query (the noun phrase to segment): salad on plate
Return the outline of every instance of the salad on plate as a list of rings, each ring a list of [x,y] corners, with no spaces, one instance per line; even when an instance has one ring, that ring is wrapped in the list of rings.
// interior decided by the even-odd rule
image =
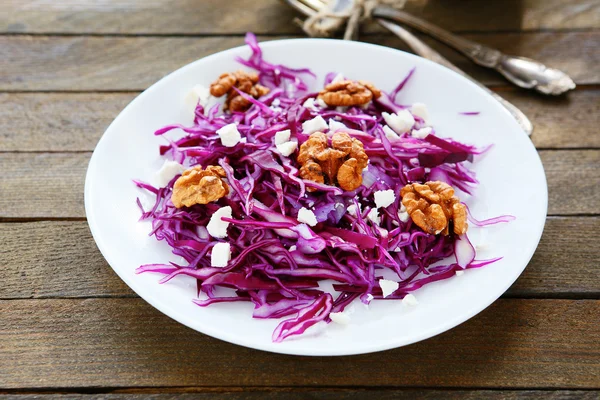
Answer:
[[[237,59],[242,69],[217,75],[210,87],[197,85],[188,96],[195,106],[192,126],[171,125],[154,132],[167,140],[158,150],[165,161],[152,183],[134,181],[137,186],[155,196],[154,205],[144,207],[138,198],[143,220],[152,222],[151,236],[167,243],[182,262],[141,265],[136,271],[163,273],[162,284],[182,274],[196,280],[198,297],[190,300],[202,308],[224,302],[253,302],[253,318],[282,319],[271,337],[275,343],[300,334],[319,323],[351,324],[348,306],[351,302],[401,301],[408,305],[418,305],[414,292],[424,285],[463,274],[466,269],[483,267],[500,259],[479,259],[468,237],[468,225],[483,226],[512,220],[508,215],[481,221],[474,220],[464,202],[479,182],[469,166],[492,147],[480,148],[437,136],[425,103],[404,104],[398,100],[414,69],[393,88],[378,88],[361,77],[346,77],[341,70],[327,74],[318,91],[311,90],[318,78],[309,70],[273,64],[264,59],[254,34],[247,34],[246,41],[252,52],[248,59]],[[171,135],[177,131],[185,133],[173,139]]]

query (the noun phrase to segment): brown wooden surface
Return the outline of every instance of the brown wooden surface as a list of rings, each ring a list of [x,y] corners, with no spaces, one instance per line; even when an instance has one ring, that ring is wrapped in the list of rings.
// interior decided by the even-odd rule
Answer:
[[[83,186],[89,157],[104,130],[125,105],[162,76],[195,59],[242,44],[245,31],[257,32],[262,40],[304,36],[292,19],[298,15],[276,0],[104,0],[4,0],[0,2],[0,175],[0,380],[0,399],[190,399],[439,399],[596,399],[600,397],[600,246],[600,62],[600,3],[596,0],[409,0],[409,11],[464,36],[509,53],[531,57],[568,72],[579,84],[576,91],[555,99],[512,87],[496,73],[480,68],[445,47],[425,39],[456,64],[522,109],[535,125],[534,141],[545,167],[549,190],[549,215],[540,244],[526,270],[502,298],[473,319],[441,335],[407,347],[369,355],[336,358],[284,356],[251,350],[213,339],[177,324],[141,300],[117,277],[100,254],[87,227],[83,205]],[[363,41],[407,49],[401,42],[374,25],[364,28]]]
[[[228,7],[225,13],[222,0],[135,0],[117,1],[113,3],[82,0],[73,0],[66,2],[31,0],[3,0],[4,13],[0,16],[0,31],[13,33],[128,34],[219,34],[244,33],[249,30],[259,33],[301,33],[300,29],[289,21],[297,15],[278,0],[253,0],[250,8],[246,0],[227,0]],[[596,0],[513,0],[491,1],[469,0],[454,1],[450,0],[408,0],[407,10],[453,31],[488,31],[509,30],[516,31],[549,29],[556,30],[597,28],[600,17],[600,6]],[[249,12],[253,14],[251,18],[247,17]]]
[[[144,393],[117,393],[86,395],[79,394],[21,395],[0,395],[0,400],[69,400],[73,399],[96,400],[139,400],[143,399],[156,400],[256,400],[260,399],[273,400],[304,400],[308,399],[321,400],[362,400],[368,398],[383,400],[437,400],[441,399],[456,400],[512,400],[516,399],[527,400],[541,399],[550,400],[597,400],[597,394],[592,391],[578,390],[526,390],[521,391],[511,390],[434,390],[412,389],[381,389],[377,390],[361,389],[295,390],[288,388],[253,388],[251,392],[244,388],[230,388],[214,389],[194,388],[185,390],[189,393],[174,393],[152,394],[143,390],[136,390]]]
[[[83,91],[105,91],[142,90],[175,69],[210,54],[243,44],[243,36],[225,37],[162,37],[30,36],[0,36],[0,56],[4,64],[0,70],[0,90],[17,91],[48,91],[52,90]],[[558,33],[536,32],[521,34],[511,33],[471,34],[465,36],[499,48],[509,53],[520,54],[523,48],[527,48],[527,55],[564,70],[579,84],[600,84],[600,31],[575,31]],[[506,82],[498,73],[478,67],[450,50],[441,48],[441,52],[462,69],[487,85],[500,85]],[[377,35],[364,37],[365,41],[386,45],[406,50],[401,41],[395,37]],[[261,37],[264,41],[276,39],[272,37]],[[137,51],[141,47],[145,51]]]
[[[508,299],[498,301],[473,319],[437,337],[403,348],[365,355],[344,357],[298,357],[255,351],[204,336],[167,318],[141,299],[99,299],[15,300],[0,302],[0,317],[3,322],[3,356],[0,360],[4,388],[37,388],[52,387],[58,383],[67,387],[260,386],[379,386],[428,387],[591,388],[596,386],[600,378],[600,346],[600,325],[596,322],[600,311],[600,300],[542,300]],[[565,337],[578,337],[577,341],[565,342]]]

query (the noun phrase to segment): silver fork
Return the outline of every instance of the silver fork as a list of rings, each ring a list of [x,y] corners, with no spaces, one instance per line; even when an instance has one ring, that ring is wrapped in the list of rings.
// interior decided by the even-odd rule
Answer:
[[[446,67],[466,77],[476,84],[502,104],[515,119],[529,137],[533,131],[533,126],[531,122],[524,113],[515,106],[468,75],[442,56],[436,51],[405,29],[399,25],[380,18],[374,18],[378,23],[402,39],[417,54],[423,57]],[[322,0],[282,0],[306,16],[314,16],[316,12],[326,5]]]

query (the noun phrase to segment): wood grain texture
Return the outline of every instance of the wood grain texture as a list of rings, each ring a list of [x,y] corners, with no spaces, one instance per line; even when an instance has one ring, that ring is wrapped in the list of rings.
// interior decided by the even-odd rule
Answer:
[[[83,189],[85,174],[90,157],[90,153],[50,153],[42,154],[20,153],[0,153],[0,167],[5,173],[0,176],[0,218],[81,218],[85,216],[83,205]],[[539,152],[545,168],[549,191],[549,215],[596,214],[600,213],[600,187],[597,183],[600,175],[600,150],[544,150]],[[23,193],[29,194],[26,202],[22,201]]]
[[[406,389],[373,390],[363,389],[299,390],[295,388],[273,388],[269,390],[252,388],[246,391],[242,387],[237,390],[227,390],[209,389],[205,392],[181,393],[167,393],[153,394],[151,390],[144,394],[128,393],[93,394],[89,395],[75,394],[52,394],[0,395],[0,400],[140,400],[259,400],[307,400],[360,400],[367,399],[390,400],[437,400],[441,399],[454,400],[533,400],[537,399],[552,400],[597,400],[599,395],[598,391],[564,390],[440,390]],[[163,388],[162,391],[171,391]]]
[[[258,33],[300,33],[301,29],[291,22],[298,14],[281,2],[272,0],[255,0],[250,3],[243,0],[227,0],[226,10],[220,0],[123,0],[116,2],[94,2],[83,0],[60,2],[44,0],[4,0],[1,4],[0,31],[15,33],[36,33],[151,34],[227,34],[251,31]],[[583,29],[596,27],[600,18],[600,7],[595,0],[507,0],[500,2],[484,2],[476,0],[453,1],[449,0],[409,0],[406,10],[453,31],[527,30],[550,29]],[[375,30],[371,26],[366,30]]]
[[[138,93],[2,93],[0,97],[0,151],[93,151],[101,135],[112,121],[127,104],[136,97]],[[547,97],[523,90],[503,90],[500,94],[520,108],[529,116],[536,128],[532,139],[535,145],[542,148],[600,148],[600,136],[596,133],[600,122],[600,114],[595,110],[600,102],[600,90],[596,89],[574,91],[563,97]]]
[[[201,38],[175,37],[92,37],[0,36],[0,90],[17,91],[50,91],[54,90],[87,91],[143,90],[168,73],[186,64],[210,54],[243,44],[243,37],[207,37]],[[585,32],[466,35],[515,55],[526,55],[569,73],[578,84],[592,84],[600,82],[600,70],[596,68],[600,61],[600,32]],[[507,83],[498,73],[478,67],[463,57],[446,49],[441,49],[452,61],[481,82],[491,85],[506,85]],[[387,36],[376,35],[363,37],[365,41],[406,49],[398,38]],[[262,40],[275,39],[271,37]]]
[[[0,285],[0,299],[31,298],[99,297],[124,296],[132,297],[136,296],[110,268],[96,247],[85,221],[43,221],[22,223],[0,223],[0,267],[4,271]],[[508,291],[504,297],[600,297],[600,271],[594,260],[600,260],[600,247],[589,245],[600,241],[600,218],[549,217],[539,247],[522,275]]]
[[[600,300],[500,300],[471,320],[437,337],[403,348],[366,355],[343,357],[303,357],[279,355],[247,349],[202,335],[173,321],[139,299],[67,299],[63,300],[20,300],[0,301],[0,320],[4,321],[0,335],[3,345],[0,349],[0,388],[98,387],[233,386],[381,386],[511,388],[600,388],[600,347],[600,326],[596,318],[600,311]]]
[[[49,152],[68,151],[92,151],[106,128],[119,113],[137,94],[123,93],[100,94],[96,93],[1,93],[0,98],[0,151],[45,151]]]

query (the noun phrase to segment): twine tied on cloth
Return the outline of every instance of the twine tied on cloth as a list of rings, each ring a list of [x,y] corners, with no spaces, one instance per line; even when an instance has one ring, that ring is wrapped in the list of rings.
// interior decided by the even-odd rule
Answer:
[[[378,6],[387,6],[400,9],[404,7],[406,0],[344,0],[352,4],[340,11],[334,11],[336,4],[343,0],[336,0],[331,1],[314,15],[307,18],[303,24],[303,29],[310,37],[317,37],[330,36],[335,32],[345,26],[344,40],[351,40],[354,32],[357,32],[360,23],[371,18],[373,10]]]

